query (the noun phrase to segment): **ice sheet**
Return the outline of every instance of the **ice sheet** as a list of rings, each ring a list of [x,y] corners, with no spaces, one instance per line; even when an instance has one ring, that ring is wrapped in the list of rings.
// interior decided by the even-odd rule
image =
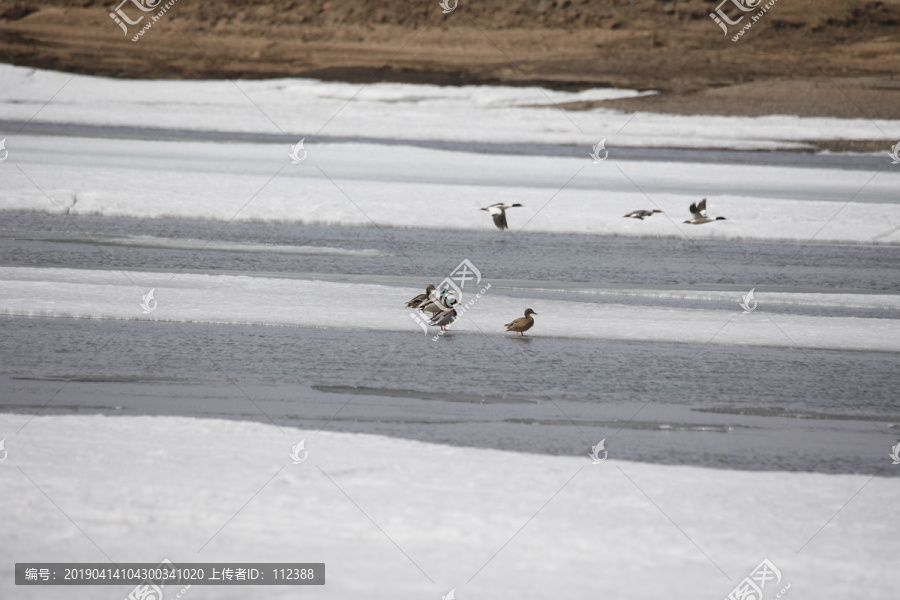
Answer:
[[[574,438],[571,458],[445,446],[370,435],[320,432],[238,421],[161,417],[38,416],[16,436],[27,415],[0,414],[0,438],[6,437],[9,457],[0,467],[6,518],[0,520],[0,594],[28,599],[61,597],[62,588],[13,587],[12,567],[16,561],[162,561],[305,561],[326,563],[325,589],[302,589],[303,593],[360,599],[388,589],[397,598],[439,598],[455,588],[457,598],[509,597],[525,599],[555,597],[664,598],[723,598],[765,558],[780,570],[781,581],[766,584],[767,597],[790,584],[788,596],[833,599],[857,597],[864,588],[868,597],[887,598],[896,590],[900,480],[868,476],[736,471],[654,465],[617,460],[613,449],[604,463],[592,465],[585,444]],[[288,587],[223,587],[189,589],[184,597],[248,598],[295,598],[298,591]],[[63,589],[67,599],[124,598],[132,586],[107,587],[77,586]],[[290,449],[303,439],[309,454],[302,464],[291,464]]]
[[[5,185],[0,193],[0,210],[38,211],[58,214],[251,221],[366,226],[495,230],[489,215],[478,208],[497,202],[524,204],[507,213],[512,231],[732,240],[771,240],[882,244],[900,244],[899,173],[721,164],[716,165],[663,162],[606,162],[594,165],[590,159],[487,155],[396,146],[333,144],[308,146],[309,157],[298,165],[291,164],[288,145],[151,142],[22,136],[7,143],[11,157],[0,167]],[[726,216],[728,220],[702,225],[683,224],[690,217],[689,205],[707,196],[710,216]],[[638,208],[659,208],[665,212],[643,221],[621,217]]]
[[[764,149],[799,147],[798,141],[829,139],[900,139],[900,122],[887,120],[812,118],[789,116],[741,117],[687,116],[644,113],[632,114],[614,110],[562,111],[559,103],[637,96],[633,90],[596,89],[579,92],[561,92],[536,88],[492,86],[445,87],[394,83],[353,84],[300,79],[253,81],[138,81],[91,77],[0,64],[0,79],[6,83],[0,91],[0,119],[27,120],[37,116],[42,121],[224,131],[282,133],[366,136],[382,138],[551,143],[593,145],[606,138],[607,146],[641,146]]]
[[[203,323],[244,324],[335,328],[363,331],[404,331],[419,335],[425,334],[404,304],[422,289],[364,284],[241,276],[0,267],[0,314],[41,317],[139,319]],[[825,317],[767,313],[765,307],[769,294],[759,292],[755,311],[746,314],[740,306],[741,294],[733,294],[734,310],[711,309],[698,297],[696,308],[649,307],[610,303],[598,304],[505,296],[488,290],[476,301],[476,289],[463,295],[463,304],[474,303],[452,329],[452,334],[506,335],[504,324],[521,316],[527,306],[538,314],[532,336],[618,340],[900,352],[900,320],[887,318]],[[871,306],[896,309],[900,307],[897,295],[866,296]],[[153,311],[146,314],[140,303],[150,289],[154,289]],[[776,294],[777,301],[802,301],[804,294]],[[816,294],[815,302],[826,306],[828,294]],[[846,295],[839,295],[831,301],[836,307],[847,301]],[[429,335],[437,334],[437,328],[429,328]]]

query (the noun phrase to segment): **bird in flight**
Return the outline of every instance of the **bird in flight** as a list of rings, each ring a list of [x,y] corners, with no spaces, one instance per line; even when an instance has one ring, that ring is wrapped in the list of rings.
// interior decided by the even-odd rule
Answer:
[[[700,203],[692,203],[689,210],[693,216],[692,219],[684,221],[684,223],[691,224],[702,224],[720,220],[726,220],[726,217],[720,216],[714,218],[707,215],[707,199],[704,197]]]
[[[650,217],[656,213],[660,213],[664,212],[658,209],[648,210],[642,209],[640,210],[636,210],[624,215],[624,218],[634,218],[642,220],[645,218]]]
[[[496,203],[484,208],[479,209],[481,210],[488,211],[492,216],[494,223],[498,229],[503,230],[507,229],[508,227],[505,210],[515,207],[521,207],[524,205],[516,203],[509,205],[511,204]]]

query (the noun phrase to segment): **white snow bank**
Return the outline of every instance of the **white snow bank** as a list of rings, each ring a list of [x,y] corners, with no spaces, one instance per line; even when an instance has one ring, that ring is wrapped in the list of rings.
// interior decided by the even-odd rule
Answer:
[[[404,305],[422,289],[378,285],[241,276],[0,267],[0,314],[39,317],[130,319],[203,323],[250,324],[424,333]],[[758,308],[748,315],[739,306],[742,294],[733,293],[733,310],[709,309],[699,300],[695,309],[605,304],[511,297],[488,290],[452,328],[453,333],[505,335],[503,324],[522,315],[526,306],[538,312],[535,328],[528,335],[591,339],[879,351],[900,352],[900,320],[888,318],[823,317],[766,313],[767,293],[757,293]],[[140,302],[152,287],[154,294],[153,312],[145,314]],[[877,301],[877,306],[898,308],[898,296],[886,295]],[[464,294],[463,303],[474,300],[476,290]],[[837,307],[845,298],[835,299]]]
[[[660,162],[617,162],[613,158],[598,166],[585,159],[473,154],[406,147],[345,144],[308,145],[308,159],[297,165],[290,164],[289,145],[152,142],[28,137],[8,141],[10,157],[3,165],[4,187],[0,194],[0,209],[81,215],[249,221],[338,225],[495,230],[490,217],[477,209],[495,202],[524,204],[507,214],[512,231],[732,240],[773,240],[881,244],[900,244],[900,203],[895,202],[900,173]],[[682,223],[691,217],[688,205],[708,196],[709,214],[726,216],[728,220],[697,226]],[[638,207],[665,211],[644,221],[621,218]]]
[[[900,139],[900,121],[859,119],[805,118],[790,116],[742,117],[689,116],[643,113],[635,115],[614,110],[562,111],[558,103],[639,96],[632,90],[597,89],[580,92],[563,92],[533,88],[494,86],[441,87],[429,85],[381,83],[366,85],[298,79],[251,81],[143,81],[90,77],[0,64],[0,79],[6,83],[0,91],[0,119],[28,120],[37,115],[39,121],[203,130],[334,135],[408,139],[433,139],[466,141],[595,144],[605,137],[608,146],[747,148],[767,149],[797,147],[794,141],[828,139]]]
[[[887,598],[896,591],[900,480],[868,476],[732,471],[635,463],[616,460],[614,439],[608,440],[609,460],[592,466],[585,441],[573,438],[571,458],[453,447],[368,435],[308,431],[247,422],[161,417],[38,416],[16,435],[28,415],[0,414],[0,438],[5,438],[9,457],[0,467],[5,518],[0,521],[0,595],[22,599],[65,598],[75,600],[124,598],[131,587],[13,587],[13,564],[18,561],[158,562],[166,557],[175,562],[230,561],[325,562],[326,586],[302,589],[303,594],[326,598],[363,598],[385,591],[397,598],[439,598],[455,587],[457,598],[723,598],[766,557],[783,573],[780,586],[766,585],[767,598],[789,583],[788,597],[830,599],[857,597]],[[183,598],[297,598],[298,590],[288,587],[193,587]],[[304,463],[292,465],[290,448],[305,438],[309,456]]]

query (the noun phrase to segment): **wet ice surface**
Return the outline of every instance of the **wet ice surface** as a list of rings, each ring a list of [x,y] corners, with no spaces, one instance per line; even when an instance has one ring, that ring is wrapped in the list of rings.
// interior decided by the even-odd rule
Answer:
[[[561,234],[459,231],[232,222],[226,226],[216,221],[5,213],[0,228],[0,265],[88,268],[150,269],[157,271],[236,271],[266,273],[316,273],[428,278],[450,273],[465,256],[487,277],[542,282],[567,282],[666,286],[716,284],[750,287],[765,286],[836,288],[846,290],[900,290],[900,247],[691,240]]]
[[[23,422],[33,414],[173,415],[243,419],[318,430],[382,434],[431,442],[557,455],[582,455],[604,437],[611,453],[621,459],[745,470],[774,470],[895,475],[880,457],[900,433],[900,406],[895,395],[900,384],[896,354],[657,344],[535,338],[525,340],[447,335],[437,343],[422,335],[381,332],[359,332],[274,327],[2,318],[4,334],[0,343],[4,398],[0,411],[18,415]]]
[[[345,329],[4,317],[0,356],[5,394],[1,409],[26,419],[32,414],[145,414],[232,418],[324,430],[381,434],[440,443],[557,455],[583,455],[602,438],[618,458],[666,464],[686,464],[744,470],[773,470],[892,475],[880,457],[900,433],[896,353],[709,345],[610,341],[540,337],[522,340],[450,333],[437,342],[417,333],[354,330],[354,315]],[[734,298],[754,287],[783,294],[789,301],[765,304],[766,314],[885,320],[892,324],[897,310],[892,294],[900,287],[900,248],[585,236],[581,235],[298,225],[109,217],[6,213],[0,235],[0,265],[96,269],[115,274],[117,268],[162,273],[250,274],[258,277],[240,285],[251,293],[269,278],[318,277],[342,282],[382,284],[378,294],[396,299],[397,313],[406,318],[404,288],[448,273],[466,256],[488,276],[502,274],[489,300],[505,297],[598,306],[673,309],[689,314],[697,309],[738,310]],[[64,314],[72,299],[65,298],[66,285],[91,278],[73,271],[45,290]],[[240,304],[252,323],[255,305],[235,289],[223,300]],[[351,312],[360,315],[385,298],[357,298]],[[296,299],[297,311],[315,299]],[[113,316],[94,304],[98,317]]]

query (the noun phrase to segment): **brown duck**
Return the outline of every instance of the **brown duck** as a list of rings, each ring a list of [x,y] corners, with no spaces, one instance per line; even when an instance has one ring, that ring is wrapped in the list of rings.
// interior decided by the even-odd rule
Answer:
[[[418,308],[422,303],[428,299],[431,292],[435,290],[435,286],[430,284],[429,284],[426,289],[425,293],[418,295],[408,302],[406,306],[408,308]]]
[[[534,319],[529,315],[538,315],[531,308],[525,309],[525,316],[521,318],[518,318],[505,325],[506,327],[506,331],[516,331],[517,338],[520,333],[524,338],[524,332],[530,329],[534,324]]]

